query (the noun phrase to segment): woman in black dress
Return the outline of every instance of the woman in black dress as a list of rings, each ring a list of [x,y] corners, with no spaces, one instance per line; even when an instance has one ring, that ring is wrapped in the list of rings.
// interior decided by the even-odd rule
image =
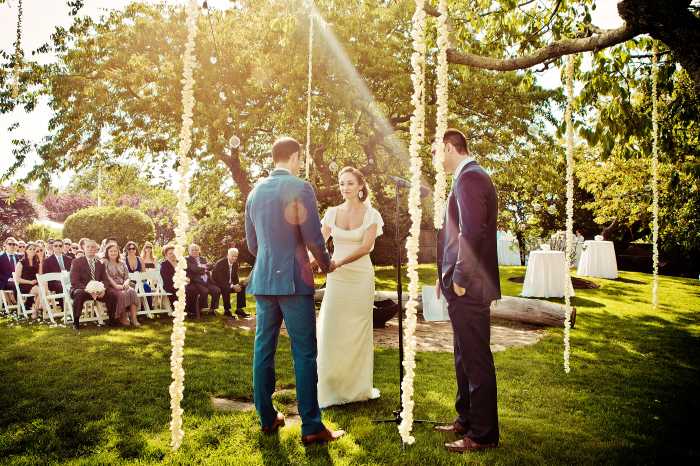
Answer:
[[[37,254],[37,247],[35,243],[29,242],[26,247],[24,258],[16,264],[15,273],[15,279],[22,294],[26,294],[30,293],[34,296],[26,298],[25,307],[32,309],[32,319],[37,319],[37,313],[41,308],[37,275],[42,273],[42,263],[41,259]]]

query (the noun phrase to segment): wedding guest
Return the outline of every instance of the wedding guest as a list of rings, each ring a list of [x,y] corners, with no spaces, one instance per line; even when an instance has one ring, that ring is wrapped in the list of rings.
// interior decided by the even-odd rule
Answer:
[[[161,262],[160,269],[160,273],[163,280],[163,288],[169,294],[168,298],[173,305],[177,299],[177,290],[174,285],[175,268],[177,264],[177,259],[173,245],[166,245],[163,249],[165,259]],[[185,286],[186,298],[186,312],[191,315],[197,315],[198,287],[190,283]]]
[[[26,248],[25,256],[21,261],[17,263],[14,274],[14,280],[19,286],[21,294],[29,294],[33,295],[25,300],[25,308],[31,308],[32,312],[31,319],[37,319],[37,311],[41,309],[38,284],[37,275],[43,273],[42,266],[42,262],[37,253],[37,248],[35,244],[29,243]]]
[[[69,238],[65,238],[62,240],[63,244],[63,254],[71,258],[72,259],[74,258],[74,254],[72,251],[72,242]]]
[[[82,250],[79,244],[80,243],[72,243],[71,248],[71,255],[72,253],[74,257],[77,256],[78,252],[82,252]]]
[[[85,252],[83,250],[79,250],[75,252],[75,258],[84,257],[85,257]]]
[[[117,243],[110,243],[106,246],[105,255],[105,264],[106,277],[105,284],[107,288],[106,293],[112,295],[115,302],[115,318],[119,320],[122,325],[128,326],[130,317],[132,326],[140,327],[136,314],[139,300],[135,290],[130,285],[127,268],[124,262],[121,261]]]
[[[45,242],[41,240],[37,240],[35,243],[36,249],[36,255],[42,264],[46,257],[49,252],[47,251],[47,247]]]
[[[12,276],[16,268],[16,264],[21,260],[17,253],[18,241],[13,237],[7,237],[3,244],[4,250],[0,256],[0,290],[14,290],[14,283],[12,283]]]
[[[99,295],[88,293],[85,289],[90,281],[106,282],[105,265],[99,261],[96,255],[97,251],[97,243],[93,240],[84,238],[80,240],[83,241],[84,255],[72,261],[70,272],[71,290],[71,295],[73,302],[73,327],[77,332],[80,327],[80,319],[85,301],[94,300],[106,303],[109,320],[109,325],[114,325],[115,305],[113,297],[104,293]]]
[[[199,246],[195,244],[191,244],[188,249],[189,253],[187,257],[187,267],[186,272],[191,284],[197,287],[199,298],[199,309],[207,307],[208,296],[211,296],[211,304],[209,307],[214,313],[218,307],[218,303],[221,291],[209,278],[207,264],[201,256],[201,250]]]
[[[146,241],[141,251],[140,257],[142,262],[145,269],[156,269],[156,261],[153,254],[153,246],[151,242]]]
[[[79,240],[78,244],[81,251],[85,252],[85,246],[84,246],[87,241],[90,241],[90,239],[84,237]]]
[[[43,273],[55,273],[69,271],[73,259],[63,253],[64,249],[63,247],[64,243],[60,240],[55,240],[52,244],[53,253],[44,260]],[[63,289],[61,281],[48,281],[48,289],[54,293],[62,293]]]
[[[245,311],[246,304],[245,291],[245,285],[241,283],[238,274],[238,258],[239,252],[237,248],[230,248],[227,252],[227,256],[216,262],[212,270],[211,277],[213,283],[220,288],[224,307],[224,316],[233,317],[231,310],[230,293],[236,293],[237,299],[236,315],[241,318],[245,318],[250,316]]]
[[[26,246],[26,242],[23,240],[18,240],[17,243],[17,255],[20,259],[24,257]]]
[[[124,248],[125,263],[129,273],[142,272],[145,270],[145,266],[141,258],[137,255],[138,251],[137,244],[132,241],[128,241]],[[148,283],[144,283],[143,285],[145,293],[150,293],[152,290]],[[152,297],[148,295],[147,299],[149,306],[152,307]]]

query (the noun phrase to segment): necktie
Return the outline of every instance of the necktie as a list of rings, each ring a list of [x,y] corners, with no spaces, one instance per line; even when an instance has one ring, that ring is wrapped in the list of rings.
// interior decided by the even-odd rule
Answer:
[[[94,257],[93,259],[89,259],[88,262],[91,276],[94,281],[95,277],[95,264]]]
[[[65,267],[64,262],[62,256],[63,255],[58,255],[57,258],[59,265],[61,271],[65,271]]]
[[[9,256],[11,260],[13,270],[15,269],[16,263],[16,256],[13,254],[9,254]]]
[[[232,283],[232,271],[233,267],[230,263],[229,266],[229,285],[233,284]]]

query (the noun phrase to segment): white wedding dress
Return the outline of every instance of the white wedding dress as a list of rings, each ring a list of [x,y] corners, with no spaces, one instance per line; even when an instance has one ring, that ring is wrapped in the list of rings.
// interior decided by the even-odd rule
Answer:
[[[324,407],[377,398],[380,391],[373,387],[373,331],[374,271],[369,254],[327,275],[327,282],[317,325],[318,351],[318,399],[320,407]],[[364,233],[372,224],[377,224],[377,236],[382,235],[383,221],[378,211],[368,206],[362,225],[354,230],[345,230],[335,225],[337,207],[330,207],[322,220],[322,224],[330,228],[334,246],[333,260],[337,261],[349,255],[361,245]]]

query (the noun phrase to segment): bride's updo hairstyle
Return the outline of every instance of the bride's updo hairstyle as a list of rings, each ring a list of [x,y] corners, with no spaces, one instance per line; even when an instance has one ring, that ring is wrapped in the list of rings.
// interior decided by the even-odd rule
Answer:
[[[369,190],[363,173],[359,170],[355,168],[350,166],[346,166],[340,171],[338,176],[339,178],[346,173],[350,173],[354,176],[357,181],[361,186],[360,190],[358,194],[360,201],[367,202],[369,198]]]

